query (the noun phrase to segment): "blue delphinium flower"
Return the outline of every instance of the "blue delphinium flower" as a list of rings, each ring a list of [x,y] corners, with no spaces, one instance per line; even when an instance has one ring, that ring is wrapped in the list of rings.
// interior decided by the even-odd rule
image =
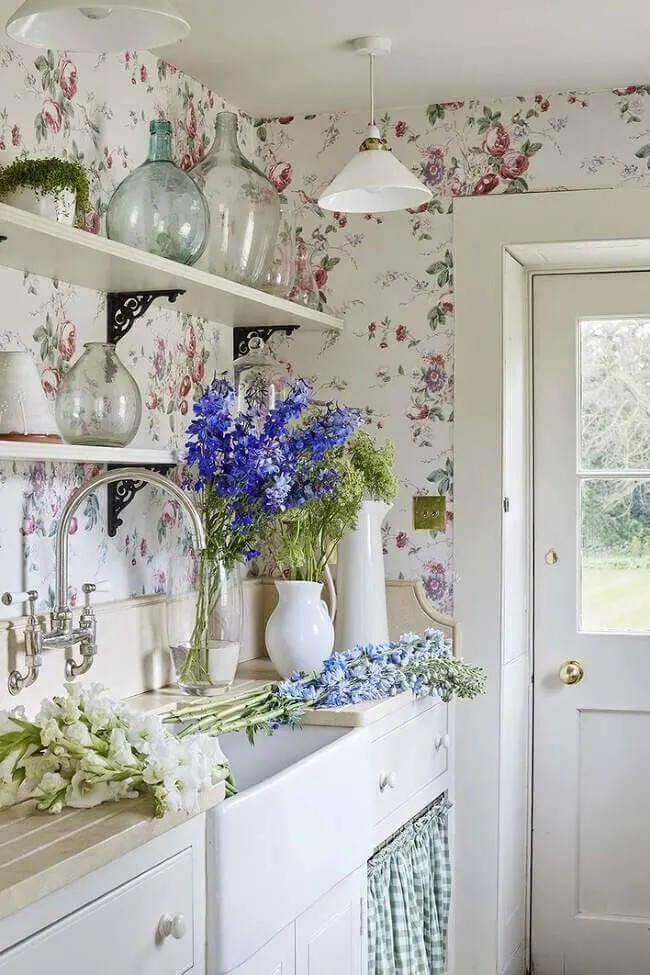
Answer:
[[[251,408],[236,416],[233,411],[235,397],[232,385],[224,379],[217,379],[209,386],[193,407],[193,418],[188,428],[187,461],[196,474],[195,489],[201,495],[211,554],[233,561],[257,556],[261,542],[270,530],[274,520],[280,513],[300,508],[309,502],[328,495],[336,488],[337,474],[321,465],[328,451],[343,444],[360,423],[358,411],[331,405],[305,419],[312,387],[299,378],[289,384],[286,397],[267,413],[262,424],[259,412]]]
[[[451,644],[440,631],[428,630],[421,638],[409,633],[399,641],[373,645],[358,645],[340,653],[335,653],[325,660],[320,672],[312,674],[294,674],[290,679],[279,684],[277,689],[280,697],[312,702],[318,707],[336,707],[389,697],[411,690],[418,697],[434,693],[429,676],[431,666],[435,661],[451,659]]]

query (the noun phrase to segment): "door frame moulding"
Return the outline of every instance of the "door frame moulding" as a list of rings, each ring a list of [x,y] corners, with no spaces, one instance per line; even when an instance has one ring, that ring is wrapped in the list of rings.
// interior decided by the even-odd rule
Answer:
[[[650,269],[650,194],[647,189],[627,188],[461,198],[454,201],[454,230],[456,311],[455,333],[454,524],[455,615],[463,624],[463,655],[488,671],[488,691],[484,697],[455,709],[454,816],[454,909],[452,919],[453,975],[520,975],[527,933],[527,876],[519,892],[522,944],[512,943],[512,903],[504,904],[500,885],[505,873],[499,855],[504,826],[511,829],[520,788],[529,789],[530,766],[524,784],[507,777],[508,717],[514,704],[528,708],[529,681],[522,701],[507,700],[504,622],[504,540],[508,514],[504,514],[506,439],[510,419],[504,408],[505,363],[504,320],[520,320],[527,385],[533,383],[528,349],[531,330],[530,282],[534,274]],[[530,547],[532,536],[532,511],[529,484],[522,483],[519,500],[527,513],[520,523],[521,540]],[[529,604],[515,607],[530,630]],[[532,672],[531,643],[521,649]],[[522,421],[530,424],[530,402]],[[522,837],[528,837],[529,823],[523,824]]]

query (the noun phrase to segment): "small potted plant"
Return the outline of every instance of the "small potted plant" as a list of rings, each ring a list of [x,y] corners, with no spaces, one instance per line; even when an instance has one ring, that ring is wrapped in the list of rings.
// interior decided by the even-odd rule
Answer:
[[[79,163],[52,157],[39,159],[21,159],[0,170],[0,199],[7,204],[37,215],[68,225],[82,226],[86,216],[91,209],[88,179],[85,171]]]

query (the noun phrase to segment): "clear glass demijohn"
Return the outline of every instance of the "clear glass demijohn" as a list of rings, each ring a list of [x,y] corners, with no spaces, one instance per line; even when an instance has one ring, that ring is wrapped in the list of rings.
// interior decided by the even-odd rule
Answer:
[[[194,264],[202,254],[207,241],[210,216],[204,195],[191,176],[172,161],[171,124],[165,120],[153,120],[150,124],[150,139],[148,156],[145,162],[134,170],[116,189],[109,203],[106,216],[108,237],[138,249],[188,265]]]
[[[238,142],[238,118],[233,112],[220,112],[216,118],[215,140],[207,155],[192,171],[207,199],[210,212],[210,227],[207,248],[200,264],[210,272],[250,286],[260,286],[264,284],[276,241],[280,217],[280,198],[274,186],[241,152]]]
[[[85,344],[83,354],[65,375],[58,390],[55,405],[55,419],[60,432],[66,442],[75,444],[107,446],[127,446],[137,433],[141,418],[141,397],[136,381],[118,357],[114,344],[92,342]]]

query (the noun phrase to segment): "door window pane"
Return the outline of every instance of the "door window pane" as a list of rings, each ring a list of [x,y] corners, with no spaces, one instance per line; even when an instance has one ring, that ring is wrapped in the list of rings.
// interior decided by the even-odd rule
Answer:
[[[586,470],[650,470],[650,318],[638,319],[594,319],[580,321],[580,423],[581,469]]]
[[[579,625],[581,631],[629,631],[650,630],[650,479],[615,478],[586,478],[581,480],[580,503],[581,541],[580,556],[581,591]]]

